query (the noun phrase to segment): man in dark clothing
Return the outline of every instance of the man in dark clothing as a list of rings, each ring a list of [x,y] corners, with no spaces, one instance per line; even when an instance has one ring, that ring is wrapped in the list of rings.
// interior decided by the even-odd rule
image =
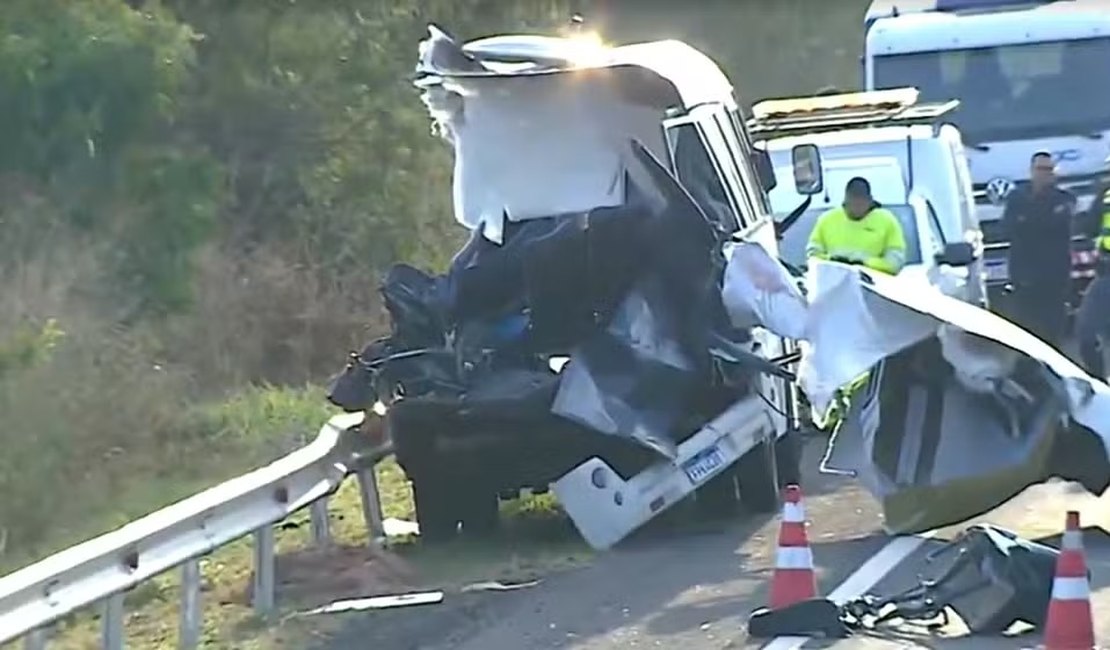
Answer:
[[[1038,152],[1031,157],[1030,184],[1016,188],[1007,200],[1001,223],[1010,239],[1009,274],[1014,290],[1014,321],[1046,342],[1059,348],[1066,328],[1066,302],[1071,280],[1071,231],[1076,202],[1074,195],[1056,186],[1055,167],[1050,153]]]
[[[1100,185],[1088,210],[1082,217],[1081,232],[1095,239],[1096,265],[1096,277],[1088,286],[1077,314],[1076,331],[1082,363],[1090,374],[1101,380],[1107,380],[1104,364],[1103,339],[1110,335],[1110,158],[1107,158],[1106,177]]]

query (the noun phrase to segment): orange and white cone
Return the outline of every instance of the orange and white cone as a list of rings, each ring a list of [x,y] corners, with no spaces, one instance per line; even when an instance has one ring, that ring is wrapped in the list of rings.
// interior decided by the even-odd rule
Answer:
[[[1069,510],[1066,517],[1066,524],[1061,551],[1057,560],[1051,598],[1049,605],[1044,637],[1044,650],[1092,650],[1095,646],[1089,583],[1078,512]]]
[[[783,510],[769,600],[770,609],[776,609],[788,606],[804,600],[816,597],[816,583],[813,559],[805,528],[805,515],[801,489],[796,485],[788,485],[785,490]]]

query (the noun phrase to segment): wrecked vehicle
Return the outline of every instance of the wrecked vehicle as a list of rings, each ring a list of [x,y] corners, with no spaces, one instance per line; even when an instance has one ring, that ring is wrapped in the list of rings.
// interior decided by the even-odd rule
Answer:
[[[422,537],[440,539],[497,526],[499,498],[552,489],[589,544],[605,549],[694,491],[698,505],[720,513],[740,501],[759,512],[776,509],[781,480],[797,481],[792,375],[783,369],[793,353],[785,340],[757,326],[750,310],[730,319],[720,297],[729,247],[757,246],[776,255],[776,242],[765,196],[774,176],[752,149],[729,82],[712,61],[684,43],[667,41],[609,48],[586,37],[498,36],[461,45],[433,25],[421,48],[416,80],[438,133],[454,147],[454,216],[472,235],[444,275],[433,276],[403,264],[392,269],[381,288],[393,323],[392,334],[353,355],[328,397],[345,410],[384,410],[398,461],[412,482]]]

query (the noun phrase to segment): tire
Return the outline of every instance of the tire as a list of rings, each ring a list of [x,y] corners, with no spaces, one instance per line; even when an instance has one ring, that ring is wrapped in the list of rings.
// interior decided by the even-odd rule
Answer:
[[[758,513],[772,513],[777,511],[780,503],[779,481],[777,476],[776,445],[773,441],[765,441],[751,450],[737,462],[735,473],[739,485],[740,499],[748,510]]]
[[[775,458],[778,484],[781,489],[788,485],[801,483],[801,467],[803,442],[801,430],[790,430],[775,442]]]
[[[431,543],[445,542],[454,539],[457,533],[459,520],[456,508],[456,499],[450,483],[437,476],[426,476],[412,479],[413,496],[417,521],[420,528],[420,536],[422,540]]]
[[[736,475],[730,471],[725,471],[711,479],[699,488],[694,494],[694,498],[699,518],[717,519],[735,514],[739,505],[737,494]]]
[[[413,480],[413,492],[417,519],[423,540],[433,543],[454,539],[461,534],[467,537],[480,537],[495,533],[499,526],[499,501],[496,493],[479,482],[449,475],[437,475]]]
[[[472,483],[460,491],[459,508],[462,526],[462,534],[467,537],[482,537],[491,535],[497,532],[500,526],[499,497],[494,489],[486,489],[484,485]]]

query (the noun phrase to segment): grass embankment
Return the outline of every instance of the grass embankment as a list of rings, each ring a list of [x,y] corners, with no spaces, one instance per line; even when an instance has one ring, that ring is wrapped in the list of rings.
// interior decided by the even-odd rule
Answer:
[[[279,563],[279,613],[270,621],[259,620],[249,605],[252,553],[250,537],[232,544],[202,560],[204,625],[203,648],[303,648],[344,620],[341,616],[296,617],[289,614],[339,599],[428,588],[453,589],[472,581],[525,579],[583,562],[589,556],[547,495],[514,501],[503,506],[509,520],[508,533],[495,541],[424,548],[410,540],[393,545],[388,553],[370,553],[357,488],[350,480],[328,502],[335,547],[322,553],[311,549],[308,512],[299,513],[277,528]],[[207,459],[202,469],[187,461],[153,472],[137,472],[107,500],[74,494],[72,513],[85,504],[89,507],[77,525],[54,526],[37,547],[43,554],[110,528],[277,456],[277,446],[294,447],[309,441],[330,414],[320,390],[255,389],[223,404],[190,411],[185,419],[205,432],[202,446],[188,446],[182,441],[170,452]],[[126,596],[127,648],[177,648],[179,600],[178,576],[175,570],[138,587]],[[410,487],[400,467],[390,459],[377,467],[379,487],[386,516],[414,520]],[[97,613],[85,611],[68,618],[56,628],[54,647],[79,649],[100,647]],[[29,555],[4,557],[5,569],[12,569]]]

